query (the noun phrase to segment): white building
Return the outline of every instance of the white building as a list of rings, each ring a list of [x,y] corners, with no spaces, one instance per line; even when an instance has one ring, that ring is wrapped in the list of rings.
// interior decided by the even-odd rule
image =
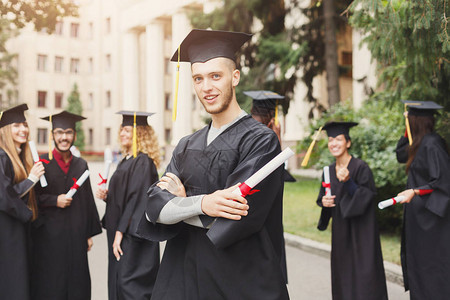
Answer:
[[[178,113],[176,122],[172,122],[173,90],[176,64],[169,61],[176,48],[191,29],[187,13],[192,10],[211,10],[218,1],[208,0],[167,0],[163,2],[155,0],[80,0],[79,18],[66,18],[58,24],[54,34],[36,33],[31,26],[24,29],[19,36],[8,43],[9,51],[18,54],[18,103],[26,102],[31,110],[27,114],[31,129],[31,138],[36,140],[40,151],[47,151],[47,138],[49,123],[38,118],[61,111],[67,106],[67,98],[76,83],[83,105],[83,115],[88,118],[83,123],[86,151],[101,153],[106,145],[118,150],[117,134],[122,117],[114,113],[120,110],[142,110],[157,113],[148,120],[156,131],[161,146],[165,146],[166,154],[170,154],[172,148],[182,136],[189,134],[203,126],[203,118],[207,115],[194,95],[189,64],[182,64],[180,70],[180,83],[178,97]],[[351,76],[341,78],[341,93],[343,100],[353,96],[357,108],[364,97],[363,82],[356,81],[367,76],[367,82],[373,84],[373,69],[367,49],[358,50],[360,36],[353,34],[353,50],[350,29],[340,40],[340,63],[353,64],[353,85]],[[293,145],[305,136],[305,129],[308,125],[309,104],[304,102],[305,88],[300,81],[295,88],[295,98],[291,103],[288,115],[283,120],[283,146]],[[320,76],[314,83],[317,97],[326,105],[326,93],[325,76]],[[298,163],[294,160],[290,165],[295,167]],[[287,27],[291,21],[287,18]]]

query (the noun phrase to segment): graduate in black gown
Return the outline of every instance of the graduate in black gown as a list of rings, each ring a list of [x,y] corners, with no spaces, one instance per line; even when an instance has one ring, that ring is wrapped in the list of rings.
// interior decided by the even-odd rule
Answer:
[[[161,181],[150,188],[146,215],[140,223],[137,233],[152,240],[168,239],[151,299],[277,299],[281,300],[289,298],[281,265],[283,250],[282,204],[283,186],[281,166],[254,188],[260,190],[244,198],[232,192],[239,182],[243,182],[273,158],[281,151],[277,136],[272,130],[258,122],[241,110],[236,100],[235,88],[241,78],[233,58],[235,53],[251,36],[243,33],[202,30],[192,30],[180,46],[180,60],[191,62],[194,85],[199,100],[212,118],[212,122],[202,129],[182,139],[175,148],[165,176],[173,180]],[[172,183],[176,186],[182,186],[179,194],[170,187]],[[177,61],[178,51],[171,60]]]
[[[336,162],[329,166],[331,196],[325,194],[326,183],[322,185],[316,202],[322,209],[318,226],[318,230],[326,230],[329,222],[332,217],[332,239],[331,262],[332,288],[332,298],[346,300],[372,299],[376,300],[387,299],[387,290],[378,227],[376,220],[374,198],[376,191],[372,173],[368,165],[363,161],[350,155],[348,151],[351,145],[351,140],[349,134],[349,128],[358,124],[351,122],[329,122],[324,127],[328,135],[328,148],[332,155],[336,158]]]
[[[28,109],[26,103],[4,111],[0,111],[0,279],[0,298],[11,300],[29,300],[29,237],[29,222],[37,218],[37,209],[33,187],[44,172],[44,168],[41,162],[34,164],[28,144],[29,129],[23,112]]]
[[[88,252],[92,246],[92,237],[102,231],[89,180],[79,187],[73,198],[66,198],[66,194],[80,176],[89,168],[84,159],[72,156],[70,149],[76,138],[75,123],[85,118],[65,111],[64,111],[52,116],[52,132],[55,148],[49,158],[49,154],[42,155],[41,158],[50,161],[45,167],[48,186],[44,188],[36,188],[39,211],[39,218],[33,223],[32,232],[33,245],[32,262],[32,274],[31,289],[32,299],[91,299],[91,283],[88,262]],[[45,121],[50,119],[46,116]]]
[[[147,117],[153,113],[136,112],[136,134],[133,134],[134,123],[134,112],[122,111],[123,119],[119,134],[119,140],[121,144],[121,151],[124,157],[111,177],[108,191],[100,188],[96,193],[97,197],[106,201],[106,210],[102,222],[107,231],[109,256],[108,257],[108,294],[110,300],[121,299],[150,299],[158,270],[160,258],[159,243],[142,239],[136,236],[136,228],[145,210],[147,199],[147,189],[158,180],[157,166],[160,162],[159,148],[156,135],[152,127],[147,124]],[[136,147],[135,155],[133,155],[133,141],[135,141]]]
[[[398,194],[405,196],[404,205],[401,257],[405,289],[410,291],[411,299],[450,299],[450,207],[450,164],[447,144],[434,130],[435,119],[434,114],[442,107],[431,101],[404,101],[410,109],[405,114],[409,121],[412,143],[410,147],[408,135],[401,137],[397,145],[397,158],[400,163],[405,163],[408,176],[406,190]]]
[[[258,91],[248,91],[242,92],[253,99],[253,104],[251,110],[251,114],[254,119],[270,128],[277,134],[281,146],[281,127],[278,121],[278,107],[279,101],[282,101],[286,99],[285,97],[271,91],[260,90]],[[296,182],[296,180],[285,168],[283,176],[285,182]]]

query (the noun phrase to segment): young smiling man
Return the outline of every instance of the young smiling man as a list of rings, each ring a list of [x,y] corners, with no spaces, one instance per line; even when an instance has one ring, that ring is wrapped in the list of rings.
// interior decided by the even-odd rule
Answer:
[[[148,190],[149,198],[145,217],[138,228],[138,234],[151,240],[168,240],[151,299],[289,299],[284,271],[285,257],[282,220],[283,168],[279,168],[257,186],[258,191],[244,198],[231,192],[239,185],[279,153],[280,147],[277,136],[273,131],[259,123],[242,111],[236,100],[235,88],[240,81],[240,73],[235,64],[235,52],[252,36],[244,33],[204,30],[192,30],[182,43],[172,59],[191,63],[193,83],[198,98],[213,120],[208,126],[182,139],[175,149],[165,175]]]
[[[51,161],[45,165],[46,177],[49,186],[42,188],[37,188],[39,212],[38,220],[34,224],[32,231],[33,246],[32,263],[31,293],[34,299],[90,299],[91,293],[91,286],[87,256],[88,252],[92,246],[92,237],[102,231],[89,180],[79,187],[76,194],[71,198],[67,199],[65,195],[74,184],[74,179],[78,179],[88,168],[86,161],[81,158],[72,156],[70,149],[76,138],[75,123],[86,118],[65,111],[52,116],[52,132],[55,148],[52,152],[54,158],[50,160],[48,154],[41,156],[42,161]],[[44,120],[51,120],[47,116]]]

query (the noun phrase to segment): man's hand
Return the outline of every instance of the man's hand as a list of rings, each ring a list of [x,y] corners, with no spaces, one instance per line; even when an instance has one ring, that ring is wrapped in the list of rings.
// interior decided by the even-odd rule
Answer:
[[[345,182],[349,180],[350,179],[349,172],[349,171],[346,167],[342,167],[342,168],[337,169],[336,175],[337,179],[341,182]]]
[[[87,240],[87,244],[88,246],[87,251],[90,251],[93,245],[93,240],[92,238],[88,238]]]
[[[213,217],[220,217],[233,220],[240,220],[242,216],[247,216],[249,207],[247,204],[247,200],[241,196],[233,193],[234,190],[239,187],[240,183],[227,189],[215,191],[214,193],[203,196],[201,207],[203,212],[207,215]]]
[[[57,197],[57,207],[62,208],[64,208],[70,206],[72,201],[72,198],[66,198],[66,195],[64,194],[62,194]]]
[[[335,195],[329,196],[326,195],[322,197],[322,206],[325,207],[335,207],[335,200],[334,200],[336,196]]]
[[[106,196],[107,198],[108,191],[107,189],[99,188],[98,188],[95,194],[96,198],[100,199],[104,201],[106,201]]]
[[[113,253],[117,260],[118,262],[120,259],[120,258],[123,254],[123,252],[121,248],[121,242],[123,237],[123,233],[119,231],[116,231],[115,238],[112,246],[113,248]]]
[[[157,183],[157,186],[161,188],[162,190],[166,190],[172,194],[179,197],[186,197],[186,194],[184,186],[181,181],[175,174],[168,172],[161,178],[159,183]]]

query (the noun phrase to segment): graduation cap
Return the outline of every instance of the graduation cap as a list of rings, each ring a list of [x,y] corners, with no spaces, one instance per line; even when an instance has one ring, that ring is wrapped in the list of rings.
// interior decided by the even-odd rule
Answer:
[[[29,110],[27,104],[22,104],[11,108],[4,111],[0,111],[0,128],[13,123],[21,123],[26,121],[26,119],[24,113],[25,110]]]
[[[347,136],[349,136],[349,129],[354,126],[358,125],[358,123],[354,122],[329,122],[324,125],[325,126],[320,127],[312,142],[309,147],[305,156],[301,164],[302,168],[303,167],[307,166],[309,159],[316,141],[322,129],[326,130],[329,137],[335,137],[341,134],[343,134]]]
[[[133,126],[134,124],[134,116],[136,113],[136,125],[139,126],[144,126],[149,125],[147,121],[148,117],[153,115],[154,113],[143,112],[125,111],[120,111],[115,114],[119,114],[123,116],[122,126]]]
[[[344,134],[345,136],[349,136],[349,129],[354,126],[358,125],[358,123],[354,122],[328,122],[323,126],[323,130],[326,130],[329,137],[333,137],[333,138],[341,134]]]
[[[214,58],[223,57],[228,58],[235,62],[235,53],[240,49],[242,45],[252,37],[252,34],[237,32],[210,30],[193,29],[185,38],[172,56],[171,61],[177,62],[177,68],[175,90],[174,96],[175,95],[172,118],[175,122],[176,116],[179,76],[179,62],[203,63]]]
[[[58,114],[50,115],[46,117],[42,117],[41,119],[51,122],[52,126],[49,130],[49,138],[51,135],[51,130],[56,128],[60,128],[64,130],[69,128],[75,130],[76,121],[77,122],[86,119],[85,117],[68,112],[64,110]],[[48,139],[49,143],[49,159],[51,160],[53,158],[52,151],[52,147],[51,140],[50,138]]]
[[[271,91],[262,90],[260,91],[248,91],[242,92],[246,95],[252,98],[253,100],[252,114],[261,115],[266,115],[271,113],[269,112],[275,111],[275,125],[278,125],[278,106],[279,100],[284,100],[285,97]]]
[[[120,111],[116,114],[121,114],[123,117],[122,126],[133,126],[133,134],[132,143],[133,157],[137,157],[137,130],[136,126],[144,126],[148,125],[147,121],[147,117],[153,115],[154,113],[143,112],[131,111]]]
[[[439,105],[432,101],[418,101],[406,100],[402,100],[405,108],[405,113],[408,109],[408,114],[416,116],[432,116],[436,113],[438,109],[442,109],[443,107]],[[410,127],[408,116],[406,116],[405,120],[405,124],[409,141],[409,145],[412,145],[413,141],[411,132]]]

